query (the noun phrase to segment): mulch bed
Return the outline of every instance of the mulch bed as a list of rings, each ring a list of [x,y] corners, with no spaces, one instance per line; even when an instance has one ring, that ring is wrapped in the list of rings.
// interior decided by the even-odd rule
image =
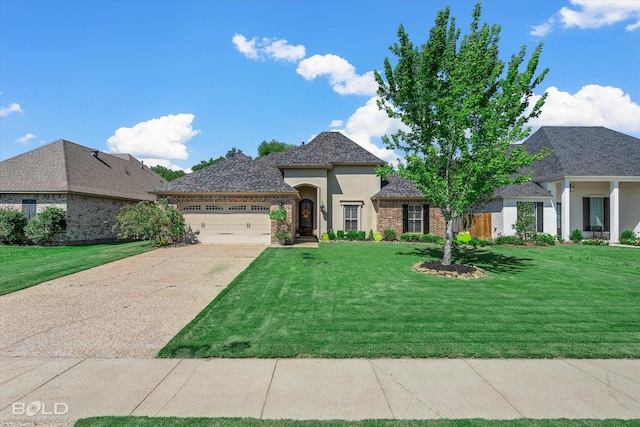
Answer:
[[[478,279],[484,277],[484,271],[477,267],[468,265],[458,264],[444,265],[438,261],[429,261],[415,264],[412,269],[420,272],[433,275],[437,275],[445,277],[465,279]]]

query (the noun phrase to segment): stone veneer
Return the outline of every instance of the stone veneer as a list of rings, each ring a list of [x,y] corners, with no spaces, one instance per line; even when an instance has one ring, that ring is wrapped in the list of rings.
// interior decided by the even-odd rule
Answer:
[[[383,233],[383,231],[388,229],[396,231],[398,237],[402,234],[403,226],[402,204],[417,205],[423,206],[425,203],[421,201],[409,200],[391,200],[379,199],[377,202],[377,216],[378,232]],[[445,236],[446,229],[446,225],[440,209],[429,203],[429,225],[430,233],[443,237]]]
[[[270,210],[279,209],[282,205],[287,211],[287,218],[289,225],[289,232],[292,229],[291,224],[293,223],[294,207],[293,198],[289,197],[275,196],[209,196],[205,195],[195,196],[186,196],[169,197],[168,200],[172,205],[176,206],[180,203],[209,202],[214,203],[270,203]],[[275,233],[277,230],[277,223],[271,220],[271,241],[276,242]]]
[[[36,213],[41,212],[48,207],[54,206],[63,209],[67,212],[67,230],[61,239],[62,244],[78,244],[115,241],[118,233],[113,232],[112,228],[116,221],[116,217],[123,206],[135,202],[116,199],[92,196],[68,194],[2,194],[0,198],[0,207],[10,207],[15,209],[22,210],[22,199],[36,199]]]

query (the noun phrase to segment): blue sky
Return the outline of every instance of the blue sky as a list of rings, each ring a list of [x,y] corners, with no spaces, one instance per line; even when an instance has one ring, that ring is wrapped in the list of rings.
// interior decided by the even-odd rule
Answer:
[[[394,131],[399,126],[376,108],[372,70],[380,70],[402,22],[415,45],[426,42],[438,10],[449,4],[462,32],[466,33],[475,1],[189,1],[106,1],[0,0],[0,161],[62,138],[107,152],[127,152],[148,163],[187,169],[205,159],[218,157],[234,146],[255,157],[260,141],[273,139],[298,144],[325,130],[339,130],[384,160],[394,160],[398,154],[384,150],[379,137]],[[550,93],[542,115],[533,125],[602,125],[640,138],[640,0],[605,1],[591,0],[506,1],[484,0],[482,22],[502,25],[500,49],[505,61],[525,44],[530,52],[540,42],[544,43],[540,66],[551,68],[537,94]]]

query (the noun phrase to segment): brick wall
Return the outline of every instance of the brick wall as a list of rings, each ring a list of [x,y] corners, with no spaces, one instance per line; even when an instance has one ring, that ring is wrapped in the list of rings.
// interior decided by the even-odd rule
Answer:
[[[396,231],[398,236],[402,235],[403,225],[402,204],[422,205],[425,203],[406,200],[378,200],[377,218],[378,228],[378,232],[382,233],[385,229],[391,229]],[[430,232],[435,235],[444,237],[446,229],[445,221],[439,208],[437,208],[430,204],[429,207],[429,218]]]

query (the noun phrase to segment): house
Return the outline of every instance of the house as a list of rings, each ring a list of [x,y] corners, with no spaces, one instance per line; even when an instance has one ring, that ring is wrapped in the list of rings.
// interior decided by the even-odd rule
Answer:
[[[480,221],[490,222],[490,237],[515,234],[512,225],[516,222],[518,205],[522,203],[533,203],[535,207],[537,231],[561,236],[567,241],[572,230],[577,229],[583,231],[584,238],[601,237],[616,242],[622,230],[640,231],[640,139],[602,127],[556,127],[546,126],[540,128],[522,144],[531,155],[544,148],[550,151],[550,155],[530,166],[534,171],[531,182],[521,185],[504,187],[497,191],[494,198],[483,212],[487,214],[479,216]]]
[[[54,206],[65,209],[67,217],[67,230],[62,239],[63,243],[78,244],[93,242],[112,241],[116,237],[112,230],[117,215],[122,206],[144,200],[154,201],[156,197],[147,191],[167,182],[135,158],[127,154],[107,154],[64,140],[59,140],[52,143],[4,161],[0,162],[0,207],[9,207],[22,210],[29,219],[47,207]]]
[[[376,168],[384,162],[339,132],[322,132],[310,142],[281,153],[275,153],[253,160],[241,154],[165,184],[151,191],[155,195],[166,198],[184,212],[186,222],[204,243],[227,242],[270,242],[274,240],[275,227],[268,215],[271,210],[283,207],[287,210],[293,232],[305,236],[320,236],[329,230],[381,231],[394,228],[398,233],[405,231],[431,232],[444,235],[444,223],[439,209],[426,201],[411,182],[392,176],[388,182],[383,182],[376,174]]]

